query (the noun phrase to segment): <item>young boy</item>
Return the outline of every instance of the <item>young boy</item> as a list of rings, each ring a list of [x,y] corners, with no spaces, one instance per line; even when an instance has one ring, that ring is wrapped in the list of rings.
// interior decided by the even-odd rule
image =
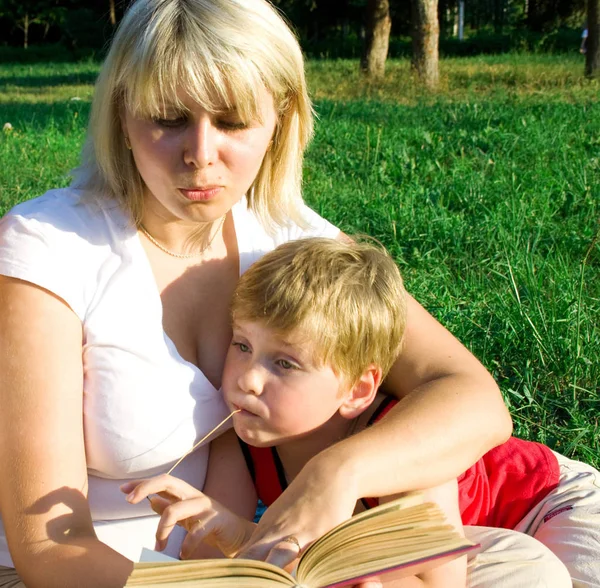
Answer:
[[[240,446],[244,448],[250,470],[261,472],[262,456],[249,453],[249,448],[265,448],[267,457],[276,454],[281,484],[288,484],[314,455],[369,425],[383,399],[376,391],[399,353],[405,326],[405,293],[397,265],[381,248],[365,243],[344,243],[329,239],[308,239],[284,244],[253,265],[240,279],[231,305],[233,336],[223,373],[222,388],[226,403],[234,413],[233,424],[241,443],[226,434],[213,442],[204,494],[173,478],[161,477],[141,483],[130,496],[131,503],[159,490],[181,500],[164,511],[157,533],[157,548],[162,548],[173,525],[182,520],[189,532],[182,553],[189,556],[201,539],[208,538],[227,555],[235,555],[250,537],[255,525],[241,519],[207,497],[212,495],[251,520],[255,510],[256,493],[246,491],[251,483]],[[466,556],[392,585],[437,588],[465,587],[466,575]],[[462,533],[457,497],[456,481],[426,492],[426,499],[435,501],[444,509],[447,519]],[[290,550],[289,560],[299,555],[298,538],[292,538],[280,548]],[[355,507],[357,512],[369,505],[368,499]],[[165,506],[153,501],[159,511]],[[131,484],[123,489],[131,493]]]
[[[231,410],[241,410],[232,417],[241,443],[228,433],[213,442],[204,494],[173,477],[160,477],[123,487],[134,503],[157,491],[169,498],[152,498],[157,511],[164,512],[157,532],[157,548],[163,548],[173,526],[179,522],[188,530],[182,555],[187,558],[205,538],[229,556],[239,552],[254,529],[252,524],[237,517],[252,518],[256,493],[267,506],[273,502],[313,455],[383,417],[396,401],[377,394],[377,389],[400,348],[405,321],[403,282],[393,261],[381,250],[365,243],[349,244],[319,238],[284,244],[252,266],[241,279],[232,304],[233,338],[223,374],[223,393]],[[457,484],[449,484],[427,491],[459,530],[462,524],[495,527],[499,543],[505,539],[526,540],[517,565],[531,569],[531,586],[570,586],[583,587],[597,586],[600,572],[600,474],[590,466],[564,458],[542,445],[513,438],[487,454],[460,477]],[[463,558],[420,577],[421,586],[465,586],[465,564]],[[492,585],[515,586],[504,582],[507,566],[500,559],[474,566],[470,573],[470,585]],[[522,534],[533,536],[555,553],[550,565],[535,566],[536,548],[547,549]],[[289,542],[279,547],[290,552],[288,560],[298,554],[299,546]],[[374,505],[378,499],[364,499],[357,510]],[[216,496],[238,515],[207,497]],[[548,568],[543,580],[539,568]],[[243,466],[244,459],[253,478]]]

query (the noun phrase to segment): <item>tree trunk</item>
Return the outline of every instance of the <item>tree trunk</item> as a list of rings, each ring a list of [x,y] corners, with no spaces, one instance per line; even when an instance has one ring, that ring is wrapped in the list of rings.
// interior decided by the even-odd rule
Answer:
[[[597,77],[600,71],[600,0],[588,0],[587,20],[588,34],[586,44],[585,75],[590,78]]]
[[[28,49],[28,41],[29,19],[29,15],[30,14],[26,13],[23,20],[24,43],[24,49]]]
[[[109,16],[111,25],[114,27],[116,26],[116,17],[115,0],[109,0]]]
[[[495,0],[494,9],[494,30],[496,34],[502,34],[504,25],[505,4],[504,0]]]
[[[412,6],[412,46],[413,52],[411,66],[425,86],[432,89],[438,86],[439,75],[439,68],[438,64],[439,58],[439,27],[437,11],[437,0],[411,0]]]
[[[389,8],[389,0],[368,0],[366,24],[366,35],[363,56],[361,60],[361,69],[370,79],[378,79],[383,78],[385,71],[385,64],[389,47],[389,40],[391,29],[391,20]]]

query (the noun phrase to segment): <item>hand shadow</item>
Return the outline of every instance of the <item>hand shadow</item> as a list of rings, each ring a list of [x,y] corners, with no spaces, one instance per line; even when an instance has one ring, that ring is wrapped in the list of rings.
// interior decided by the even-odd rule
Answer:
[[[62,487],[47,494],[39,499],[25,511],[27,515],[39,515],[49,512],[54,506],[62,504],[70,509],[71,513],[60,514],[47,522],[47,533],[49,540],[62,544],[69,543],[73,535],[95,537],[91,516],[87,499],[81,490],[67,487]]]

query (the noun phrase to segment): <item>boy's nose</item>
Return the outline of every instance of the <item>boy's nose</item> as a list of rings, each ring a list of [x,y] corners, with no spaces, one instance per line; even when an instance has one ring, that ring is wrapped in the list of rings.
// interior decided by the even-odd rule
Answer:
[[[260,367],[252,366],[244,370],[240,375],[238,379],[238,385],[243,392],[259,396],[263,392],[264,380]]]

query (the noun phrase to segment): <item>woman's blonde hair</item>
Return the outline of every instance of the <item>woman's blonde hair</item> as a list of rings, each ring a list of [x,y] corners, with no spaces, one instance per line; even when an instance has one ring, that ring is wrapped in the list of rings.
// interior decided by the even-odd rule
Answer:
[[[300,336],[311,344],[317,356],[313,358],[317,365],[328,365],[350,385],[354,384],[369,365],[374,364],[382,369],[382,378],[386,375],[400,352],[406,321],[406,297],[399,269],[385,249],[370,242],[345,242],[321,238],[308,238],[283,244],[267,254],[249,268],[239,281],[232,302],[231,311],[233,321],[260,322],[283,336]]]
[[[81,166],[74,171],[74,187],[105,195],[118,201],[129,211],[135,223],[139,225],[143,211],[144,185],[125,143],[120,118],[123,106],[139,116],[160,117],[165,104],[181,107],[177,92],[183,89],[209,111],[215,112],[235,107],[243,120],[260,119],[260,90],[263,85],[273,97],[278,120],[271,145],[248,195],[249,204],[266,228],[285,223],[289,218],[301,222],[300,214],[303,153],[313,133],[313,113],[306,87],[303,58],[296,38],[275,8],[265,0],[135,0],[119,26],[97,81]]]

